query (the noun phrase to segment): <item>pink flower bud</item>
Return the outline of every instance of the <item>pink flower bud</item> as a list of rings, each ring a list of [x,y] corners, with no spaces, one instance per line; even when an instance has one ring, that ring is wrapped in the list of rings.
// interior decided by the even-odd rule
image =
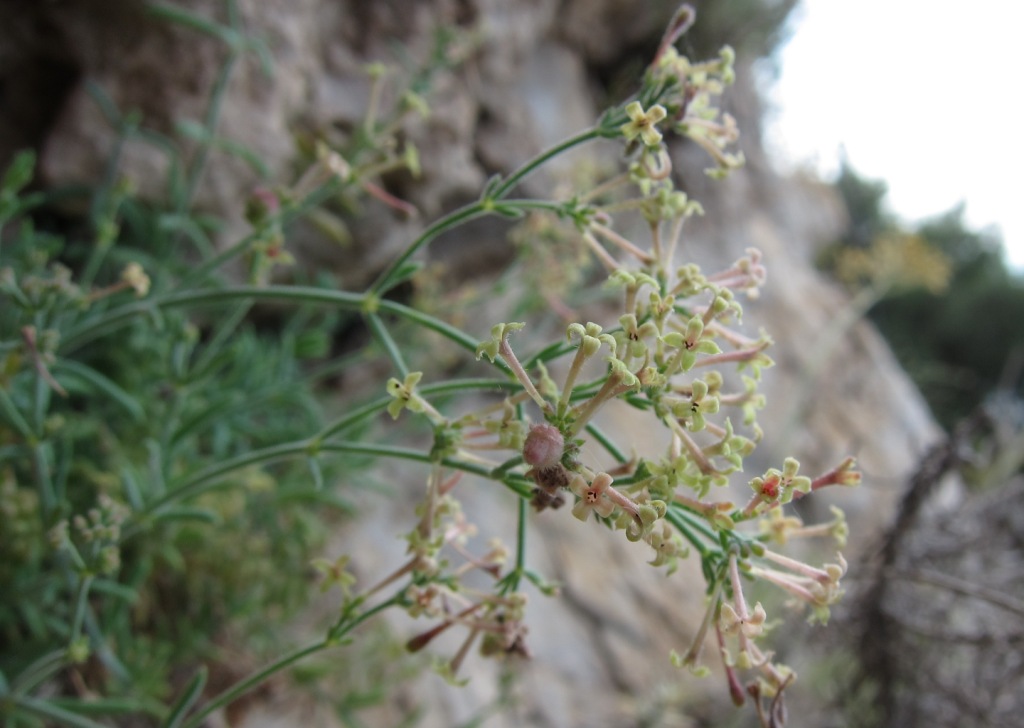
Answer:
[[[523,451],[523,459],[529,465],[540,470],[546,469],[556,465],[560,462],[564,452],[564,438],[557,428],[548,424],[539,424],[532,426],[525,440]]]
[[[277,213],[280,208],[280,201],[276,193],[265,187],[257,187],[252,192],[247,202],[245,215],[248,222],[254,225],[261,225],[271,216]]]

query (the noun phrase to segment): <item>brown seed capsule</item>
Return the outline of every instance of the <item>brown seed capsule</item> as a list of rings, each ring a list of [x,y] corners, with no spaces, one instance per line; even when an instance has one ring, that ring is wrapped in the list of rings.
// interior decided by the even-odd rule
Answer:
[[[548,424],[538,424],[532,426],[525,440],[523,448],[523,461],[537,470],[544,470],[559,464],[564,453],[564,438],[557,428]]]
[[[531,504],[535,511],[540,512],[548,508],[557,509],[563,505],[565,500],[561,494],[549,492],[541,487],[536,487],[532,493]]]

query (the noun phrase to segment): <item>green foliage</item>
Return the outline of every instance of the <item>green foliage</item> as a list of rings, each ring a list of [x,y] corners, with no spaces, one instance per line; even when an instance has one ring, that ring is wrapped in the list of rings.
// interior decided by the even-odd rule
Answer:
[[[252,300],[231,301],[216,310],[161,306],[159,300],[190,289],[191,295],[222,290],[229,278],[217,269],[212,240],[217,222],[188,212],[211,147],[226,148],[214,135],[222,87],[218,86],[204,124],[193,123],[200,150],[187,164],[178,142],[141,130],[136,115],[122,113],[96,88],[94,94],[121,137],[157,144],[173,158],[166,201],[140,200],[117,175],[118,153],[110,159],[110,175],[90,190],[32,191],[34,154],[21,153],[5,173],[0,194],[0,560],[0,677],[0,722],[35,726],[33,715],[69,722],[81,711],[103,712],[100,705],[40,703],[29,696],[44,683],[61,692],[74,682],[111,701],[111,711],[167,716],[163,703],[178,693],[182,671],[191,674],[201,660],[219,661],[221,642],[239,639],[258,651],[280,648],[279,624],[308,600],[309,575],[303,567],[322,544],[328,522],[347,511],[346,501],[319,487],[341,469],[354,470],[353,457],[341,455],[322,465],[313,457],[278,463],[258,458],[246,464],[249,453],[308,435],[324,424],[315,367],[326,354],[338,317],[319,308],[295,307],[272,333],[261,329],[250,316]],[[70,202],[89,213],[83,221],[69,221],[60,211]],[[240,42],[233,55],[249,49]]]
[[[882,205],[888,192],[888,185],[883,181],[869,180],[858,175],[845,159],[835,185],[842,197],[850,217],[850,224],[842,241],[844,245],[863,248],[868,247],[879,234],[892,228],[895,223]]]
[[[0,311],[0,362],[3,410],[0,419],[0,457],[4,514],[0,576],[0,670],[9,675],[21,674],[42,655],[74,649],[75,662],[90,661],[105,674],[103,690],[118,696],[128,680],[150,686],[155,697],[166,697],[174,670],[214,651],[227,624],[240,635],[271,634],[266,614],[285,615],[305,600],[305,580],[274,565],[305,562],[323,536],[322,520],[313,519],[301,502],[316,495],[307,468],[243,468],[215,480],[216,488],[188,502],[171,496],[177,484],[218,463],[316,429],[323,419],[302,364],[302,335],[330,322],[322,316],[307,317],[302,330],[285,326],[283,336],[263,334],[244,318],[248,305],[237,306],[215,322],[174,310],[141,308],[111,335],[93,334],[113,312],[136,306],[142,289],[148,296],[173,287],[185,268],[181,259],[160,260],[161,237],[137,236],[127,224],[109,243],[110,256],[98,263],[95,238],[38,232],[30,217],[17,216],[0,252],[3,282]],[[121,277],[124,261],[147,260],[154,282],[137,290]],[[88,289],[77,283],[89,272],[96,282]]]

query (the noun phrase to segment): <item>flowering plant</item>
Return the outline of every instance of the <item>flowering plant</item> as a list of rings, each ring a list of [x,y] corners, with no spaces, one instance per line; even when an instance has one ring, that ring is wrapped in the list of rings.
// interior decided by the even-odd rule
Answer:
[[[204,670],[160,713],[169,725],[196,728],[212,713],[301,659],[346,642],[353,631],[384,610],[399,609],[432,624],[406,643],[411,652],[426,648],[437,635],[459,628],[466,634],[456,653],[435,663],[452,682],[475,644],[487,656],[527,656],[530,638],[524,621],[528,584],[548,595],[558,591],[525,563],[525,542],[532,517],[563,519],[567,511],[591,528],[595,520],[648,552],[651,566],[672,573],[689,556],[700,559],[707,601],[692,643],[671,660],[702,674],[702,648],[713,633],[734,702],[750,697],[765,725],[782,723],[782,697],[794,674],[762,646],[768,614],[743,594],[749,580],[770,583],[809,607],[811,620],[826,622],[847,565],[841,556],[815,567],[780,551],[795,538],[831,537],[842,547],[847,530],[840,511],[830,523],[806,526],[784,507],[828,485],[853,485],[860,479],[851,458],[818,477],[804,476],[793,458],[749,480],[750,497],[740,504],[719,496],[763,437],[755,417],[766,401],[757,391],[771,339],[740,333],[741,297],[754,299],[767,278],[760,252],[751,250],[725,270],[707,273],[677,257],[685,222],[703,209],[674,183],[668,139],[687,138],[708,152],[714,178],[742,166],[735,121],[715,105],[733,78],[733,52],[727,47],[713,60],[692,63],[674,45],[695,19],[693,9],[684,5],[673,18],[634,98],[605,112],[595,126],[542,153],[506,176],[490,179],[479,198],[427,226],[361,293],[270,282],[274,268],[294,262],[288,251],[287,223],[340,194],[368,194],[405,213],[411,209],[375,181],[386,170],[419,166],[415,148],[396,134],[406,113],[428,113],[419,95],[402,94],[393,118],[381,118],[375,101],[351,146],[318,144],[311,167],[291,187],[258,190],[248,207],[252,234],[194,267],[152,280],[138,261],[129,261],[109,287],[92,286],[95,269],[113,243],[114,229],[76,284],[67,269],[52,267],[44,280],[2,269],[0,292],[18,309],[20,340],[5,343],[7,370],[0,393],[0,451],[7,460],[30,454],[33,463],[15,469],[36,483],[42,520],[73,597],[66,649],[32,664],[10,687],[0,672],[0,700],[13,712],[95,726],[75,704],[56,707],[28,694],[50,675],[113,649],[96,625],[89,599],[97,582],[116,594],[125,544],[168,520],[203,517],[195,504],[225,486],[265,488],[269,465],[288,460],[305,462],[319,491],[324,485],[322,464],[344,455],[405,459],[426,465],[426,491],[414,525],[405,536],[408,557],[389,573],[364,586],[349,569],[355,555],[313,561],[324,588],[338,587],[343,603],[324,637],[283,657],[203,702]],[[190,383],[189,357],[201,372],[215,371],[219,348],[231,339],[253,300],[329,307],[360,317],[394,372],[376,398],[301,437],[248,442],[197,466],[181,450],[180,412],[172,412],[151,454],[160,487],[138,489],[126,464],[122,497],[106,487],[93,507],[70,517],[57,504],[51,472],[58,460],[50,440],[59,424],[46,417],[51,392],[64,397],[69,380],[113,399],[140,422],[148,415],[122,387],[72,362],[77,351],[130,323],[201,305],[237,306],[203,350],[194,326],[181,320],[169,357],[181,382]],[[618,309],[604,321],[571,318],[563,337],[524,353],[510,338],[528,322],[495,323],[483,339],[391,296],[398,286],[420,275],[413,256],[433,239],[468,220],[487,215],[532,220],[544,215],[565,222],[605,274]],[[622,171],[564,199],[513,198],[522,179],[557,156],[599,138],[622,144]],[[499,484],[519,496],[515,547],[492,540],[483,553],[472,554],[467,541],[474,532],[456,497],[466,474]],[[392,331],[399,321],[429,330],[494,368],[494,378],[461,379],[413,369]],[[601,419],[613,402],[625,402],[669,434],[666,450],[656,459],[631,455],[601,428]],[[382,415],[424,418],[434,437],[428,450],[363,441],[357,432],[369,419]],[[213,272],[236,257],[250,261],[248,285],[211,283]],[[469,412],[452,406],[452,394],[469,401],[481,392],[501,392],[501,399]],[[376,100],[387,73],[375,65],[369,71]],[[603,450],[615,464],[604,468],[590,466],[592,450]],[[487,574],[491,588],[471,587],[464,577],[471,572]],[[626,231],[630,219],[645,229],[645,243]],[[0,224],[14,217],[15,203],[0,210]],[[19,174],[6,188],[18,192],[25,182]],[[51,316],[56,300],[74,304]]]
[[[728,151],[737,137],[736,123],[713,103],[733,78],[731,49],[725,48],[716,60],[696,64],[676,52],[674,43],[693,21],[693,10],[685,5],[673,19],[635,99],[606,113],[596,127],[557,147],[558,152],[594,138],[622,139],[627,170],[563,201],[517,200],[507,195],[535,163],[490,184],[479,201],[449,216],[454,220],[486,213],[513,215],[542,211],[570,221],[619,294],[622,308],[609,322],[570,322],[564,342],[552,342],[521,359],[512,347],[511,335],[527,327],[524,322],[498,323],[474,350],[508,377],[513,391],[498,405],[460,416],[445,416],[418,387],[424,375],[417,371],[388,381],[392,417],[407,409],[430,420],[435,440],[422,518],[408,538],[410,558],[387,582],[404,577],[416,596],[405,605],[413,616],[432,616],[440,622],[409,642],[418,651],[439,633],[460,624],[467,632],[462,648],[440,668],[453,679],[473,642],[481,638],[484,653],[526,654],[523,579],[547,587],[524,563],[522,545],[528,521],[522,508],[516,562],[504,572],[498,560],[506,551],[493,549],[450,571],[438,555],[442,545],[464,541],[468,529],[454,498],[460,474],[467,472],[497,480],[517,493],[537,511],[559,508],[568,501],[576,519],[595,519],[652,549],[651,565],[674,572],[680,559],[695,551],[707,582],[707,606],[692,644],[672,661],[702,673],[701,647],[713,631],[735,703],[751,695],[763,721],[780,724],[782,694],[794,674],[759,646],[767,616],[761,603],[748,604],[743,582],[756,579],[775,586],[809,607],[811,621],[826,622],[847,566],[841,555],[821,566],[812,566],[780,552],[792,538],[826,537],[843,547],[847,528],[839,510],[832,522],[809,527],[782,509],[792,501],[829,485],[855,485],[860,477],[851,458],[815,479],[801,474],[794,458],[749,480],[750,500],[737,505],[714,494],[729,482],[762,437],[755,414],[766,403],[757,390],[761,370],[773,364],[765,352],[772,342],[765,334],[753,340],[734,328],[742,313],[739,297],[755,298],[766,277],[759,251],[752,250],[725,270],[706,275],[695,264],[679,264],[676,253],[686,218],[703,213],[699,204],[674,185],[665,135],[679,135],[697,142],[715,162],[708,174],[719,177],[742,164],[742,155]],[[652,426],[668,428],[670,444],[660,459],[629,457],[597,426],[601,411],[618,399],[646,413]],[[486,594],[468,591],[456,577],[470,568],[492,573],[496,589]],[[638,214],[650,234],[645,245],[618,231],[617,221]],[[589,467],[580,452],[596,444],[618,463],[607,471]],[[376,291],[389,289],[405,256],[382,275]],[[569,360],[560,382],[547,371],[556,359]],[[603,363],[596,377],[581,380],[597,360]],[[741,674],[756,676],[744,689]]]

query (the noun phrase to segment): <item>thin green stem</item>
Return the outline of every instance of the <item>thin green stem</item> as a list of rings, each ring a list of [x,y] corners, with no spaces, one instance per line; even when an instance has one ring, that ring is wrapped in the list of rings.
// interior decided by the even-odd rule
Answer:
[[[594,396],[584,404],[577,408],[574,420],[568,431],[572,435],[577,434],[589,421],[604,404],[628,390],[628,385],[622,385],[622,377],[613,372]]]
[[[693,524],[677,509],[669,508],[665,517],[698,552],[702,558],[707,556],[710,552],[710,550],[706,543],[697,537],[690,527]]]
[[[201,372],[214,360],[247,316],[252,307],[252,300],[243,300],[219,322],[213,335],[204,345],[201,353],[196,358],[191,370]]]
[[[183,724],[182,728],[198,728],[211,713],[226,706],[263,683],[269,678],[308,657],[329,648],[340,644],[345,636],[357,627],[377,614],[400,603],[402,596],[401,592],[389,599],[361,613],[347,624],[333,627],[330,636],[313,644],[298,649],[280,658],[269,665],[232,686],[213,699]]]
[[[108,728],[103,724],[99,723],[80,715],[57,706],[47,701],[34,698],[29,696],[15,695],[11,699],[16,709],[33,715],[41,717],[60,725],[69,726],[73,728]]]
[[[242,680],[218,695],[192,716],[183,724],[182,728],[197,728],[213,712],[230,704],[243,695],[260,685],[272,676],[288,668],[306,658],[332,646],[330,641],[325,639],[318,642],[296,650],[283,656],[261,670]]]
[[[517,531],[515,567],[499,581],[499,594],[504,595],[518,591],[523,575],[528,573],[526,566],[526,545],[528,502],[524,497],[518,500],[517,517]]]
[[[371,84],[369,97],[363,125],[364,134],[371,143],[374,135],[383,87],[384,73],[373,73],[371,76]]]
[[[428,452],[385,445],[372,445],[355,442],[331,442],[320,445],[320,450],[404,459],[428,464],[434,462],[433,456]],[[452,458],[445,458],[440,463],[447,468],[455,469],[491,480],[491,468],[477,463],[464,461]],[[507,475],[498,481],[521,497],[528,498],[533,494],[528,480],[524,476]]]
[[[507,460],[489,471],[488,477],[495,479],[499,479],[505,476],[507,472],[523,463],[523,459],[521,455],[516,455]]]
[[[379,309],[388,312],[425,327],[438,333],[475,355],[479,341],[460,330],[436,318],[411,307],[388,300],[381,300],[379,304]],[[509,368],[500,362],[495,362],[495,366],[504,372],[510,373]]]
[[[135,317],[154,310],[206,305],[241,299],[276,300],[333,305],[346,310],[364,310],[373,295],[303,286],[234,286],[229,288],[217,289],[180,291],[125,305],[108,313],[99,320],[88,323],[80,329],[69,334],[64,343],[64,355],[100,335],[125,324]],[[434,317],[410,307],[388,300],[377,301],[377,309],[401,317],[439,333],[464,349],[475,354],[478,341],[464,332]],[[504,364],[495,363],[500,370],[509,371]]]
[[[34,422],[35,432],[44,433],[44,426],[50,403],[51,387],[45,367],[41,362],[41,355],[37,350],[33,355],[40,357],[40,362],[35,368],[35,376],[32,414]],[[37,323],[36,330],[44,330]],[[36,348],[33,341],[31,347]]]
[[[62,340],[61,354],[65,355],[100,335],[110,332],[139,316],[158,309],[205,305],[241,299],[287,300],[334,305],[351,310],[358,310],[364,305],[365,297],[361,294],[298,286],[238,286],[229,288],[197,290],[186,290],[154,296],[148,299],[127,304],[106,312],[96,320],[88,321],[79,329],[70,331]]]
[[[516,210],[543,210],[560,216],[566,212],[566,203],[544,200],[524,198],[518,199],[503,200],[495,209],[496,212],[502,212]]]
[[[186,402],[190,399],[192,386],[185,384],[181,384],[180,380],[169,387],[168,404],[160,425],[160,433],[159,442],[153,445],[159,454],[156,460],[158,477],[160,481],[166,482],[170,476],[169,468],[174,456],[176,433],[180,432],[182,412]]]
[[[524,499],[520,499],[518,503],[517,522],[516,569],[517,574],[521,574],[524,571],[526,563],[526,547],[528,506],[528,502]],[[512,590],[515,591],[518,587],[518,577]]]
[[[215,80],[204,121],[205,135],[188,173],[185,188],[177,206],[177,213],[182,214],[190,208],[206,168],[215,139],[217,128],[221,115],[229,81],[241,54],[237,46],[229,45],[230,51]]]
[[[426,229],[380,274],[369,290],[378,294],[384,294],[391,286],[393,277],[418,250],[445,231],[465,222],[487,214],[488,210],[484,203],[478,201],[464,206],[444,216]]]
[[[124,538],[128,538],[141,530],[144,520],[157,515],[174,502],[193,497],[216,486],[218,480],[231,473],[258,464],[264,465],[282,460],[310,455],[311,451],[320,452],[337,452],[403,459],[426,463],[433,462],[431,453],[394,446],[345,441],[324,443],[311,439],[281,444],[245,453],[205,468],[183,482],[172,487],[164,494],[147,504],[145,508],[136,514],[140,521],[124,530]],[[481,464],[447,458],[442,461],[444,466],[491,479],[491,469]],[[499,481],[522,498],[530,498],[530,489],[525,478],[521,476],[507,475]]]
[[[161,308],[172,308],[182,306],[202,305],[240,299],[280,300],[313,303],[330,304],[351,310],[358,309],[365,305],[366,295],[305,286],[246,286],[194,291],[185,291],[166,295],[156,301]]]
[[[450,393],[483,390],[518,389],[519,383],[501,379],[457,379],[417,387],[417,392],[425,396]],[[394,401],[391,396],[386,395],[347,412],[343,417],[329,424],[313,438],[318,441],[323,440],[386,410],[387,405]]]
[[[36,443],[32,448],[33,468],[39,496],[41,516],[45,526],[51,525],[50,517],[56,507],[56,502],[45,443]]]
[[[151,1],[146,4],[146,12],[159,19],[167,20],[180,25],[209,35],[220,40],[230,46],[233,40],[232,29],[221,25],[201,16],[164,3]]]
[[[696,529],[706,538],[710,541],[715,543],[719,543],[718,533],[710,526],[705,517],[687,508],[686,506],[676,503],[680,516],[686,520],[691,526]],[[731,532],[733,536],[737,532]]]
[[[512,173],[499,185],[491,192],[491,200],[500,200],[525,178],[548,161],[573,148],[582,144],[601,137],[603,133],[597,128],[592,128],[579,133],[548,149],[524,164],[518,169]]]
[[[4,415],[7,421],[26,441],[30,441],[34,439],[32,428],[18,410],[13,401],[8,394],[6,388],[0,387],[0,414]]]
[[[86,699],[59,697],[53,697],[48,700],[49,704],[59,709],[64,709],[79,715],[95,715],[108,716],[112,714],[130,714],[136,721],[140,715],[147,715],[161,721],[167,713],[166,706],[154,699],[114,698],[101,698],[93,697]]]
[[[78,640],[81,634],[82,629],[88,606],[88,597],[90,589],[94,579],[93,575],[87,575],[79,578],[78,590],[74,615],[69,643],[72,644]]]
[[[231,260],[241,255],[263,236],[263,230],[257,230],[243,238],[217,255],[210,257],[196,268],[180,282],[178,288],[186,288],[194,285],[212,272]],[[284,207],[279,213],[266,221],[268,225],[276,223],[283,227],[304,214],[310,209],[316,207],[335,194],[340,183],[337,179],[333,179],[321,187],[313,191],[296,204]]]
[[[548,362],[565,355],[574,350],[576,347],[563,341],[558,341],[544,347],[543,349],[526,358],[522,362],[524,368],[529,369],[535,366],[539,362]]]
[[[251,451],[204,468],[180,484],[172,485],[164,494],[148,503],[145,508],[137,513],[138,518],[155,515],[172,503],[201,493],[213,482],[230,473],[258,464],[264,465],[289,458],[308,455],[311,442],[305,440],[300,440]],[[135,532],[129,527],[125,532],[125,538]]]
[[[180,728],[182,722],[200,697],[208,679],[209,672],[207,666],[202,665],[190,682],[186,685],[178,699],[172,707],[164,723],[164,728]]]
[[[524,389],[534,401],[542,411],[547,412],[551,410],[551,406],[538,391],[527,373],[512,350],[507,338],[503,338],[500,343],[499,352],[512,372],[516,379],[520,382]]]
[[[112,679],[126,683],[130,680],[131,676],[127,668],[118,658],[108,643],[108,637],[101,628],[91,605],[87,602],[84,619],[84,627],[90,638],[91,649]]]
[[[601,137],[602,133],[595,128],[580,133],[543,152],[523,165],[511,174],[484,199],[467,205],[448,214],[430,226],[399,255],[381,274],[371,287],[371,291],[378,293],[385,293],[392,284],[395,275],[418,250],[442,233],[460,224],[495,211],[495,203],[501,200],[526,177],[551,159],[581,144]],[[557,210],[558,206],[537,201],[518,201],[514,203],[505,203],[502,207],[544,207],[548,209]]]
[[[117,209],[105,209],[112,197],[111,190],[116,183],[115,176],[128,135],[134,130],[130,127],[126,127],[123,120],[119,120],[119,128],[110,157],[105,167],[102,184],[91,207],[90,215],[95,232],[99,233],[98,224],[103,222],[102,216],[108,213],[113,219],[117,214]],[[91,289],[103,261],[113,246],[113,241],[100,237],[92,247],[82,272],[78,279],[78,285],[86,292]]]
[[[593,436],[618,463],[625,463],[630,460],[624,455],[611,438],[606,435],[602,430],[592,423],[588,423],[585,428],[587,432]]]
[[[27,693],[59,671],[66,664],[66,650],[58,649],[43,655],[30,664],[15,678],[10,687],[11,694],[23,694]]]
[[[409,375],[409,369],[398,346],[384,324],[379,315],[372,313],[364,317],[373,337],[384,350],[401,379]]]
[[[582,344],[577,350],[565,379],[562,389],[562,393],[558,403],[557,414],[558,417],[563,417],[568,409],[571,395],[580,369],[586,358]]]

